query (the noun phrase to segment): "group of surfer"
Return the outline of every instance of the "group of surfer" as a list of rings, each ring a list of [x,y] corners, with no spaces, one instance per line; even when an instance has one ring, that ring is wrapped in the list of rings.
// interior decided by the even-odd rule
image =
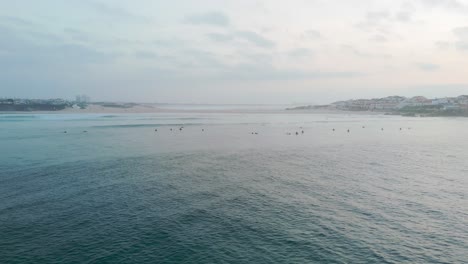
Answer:
[[[297,131],[293,133],[289,132],[286,133],[286,135],[291,135],[295,134],[297,137],[299,134],[303,134],[305,133],[302,127],[300,127],[301,131],[300,133]],[[252,135],[258,135],[258,132],[251,132]],[[182,126],[177,130],[181,131],[185,128]],[[349,133],[352,131],[349,129],[347,129],[347,133]],[[89,132],[86,130],[81,131],[84,133],[85,133]],[[401,127],[398,129],[401,131],[404,129]],[[333,132],[336,131],[334,127],[332,130]],[[155,132],[158,132],[158,129],[154,129]],[[201,131],[203,132],[205,131],[202,127]],[[409,130],[411,130],[411,127],[406,128]],[[170,128],[170,131],[173,131],[173,128]],[[381,131],[384,131],[384,128],[381,128]],[[67,133],[66,129],[63,133]],[[362,126],[363,129],[367,127],[363,126]]]
[[[349,133],[352,131],[349,129],[347,129],[347,132]],[[404,129],[400,127],[399,130],[401,131]],[[410,127],[406,128],[409,130],[412,128]],[[384,128],[381,128],[381,131],[384,131]],[[362,126],[363,130],[365,127],[366,126]],[[332,131],[335,131],[335,128],[333,128]]]
[[[299,134],[299,133],[297,130],[295,133],[287,132],[286,135],[291,135],[295,134],[297,137]],[[302,129],[301,134],[304,134],[304,130],[303,131]]]
[[[185,128],[183,126],[178,129],[180,131],[181,131]],[[170,127],[170,131],[173,131],[175,129],[171,128]],[[155,132],[158,132],[158,129],[154,129]],[[201,129],[202,132],[204,132],[204,129]]]
[[[83,130],[82,133],[87,133],[88,131],[87,130]],[[66,130],[62,132],[64,133],[69,133],[66,131]]]

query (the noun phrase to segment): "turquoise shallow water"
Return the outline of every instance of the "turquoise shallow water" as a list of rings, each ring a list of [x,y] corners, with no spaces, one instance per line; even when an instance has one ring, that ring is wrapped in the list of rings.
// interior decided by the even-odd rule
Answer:
[[[464,263],[468,257],[468,119],[410,118],[384,116],[266,113],[231,113],[215,114],[185,113],[165,114],[92,115],[0,115],[0,263],[320,263]],[[303,129],[304,135],[286,135]]]

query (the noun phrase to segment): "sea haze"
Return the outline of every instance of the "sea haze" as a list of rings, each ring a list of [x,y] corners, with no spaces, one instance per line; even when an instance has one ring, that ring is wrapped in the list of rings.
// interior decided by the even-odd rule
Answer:
[[[0,263],[13,263],[273,263],[462,263],[468,259],[468,139],[468,118],[417,118],[377,115],[305,113],[269,111],[255,113],[239,111],[228,113],[77,114],[0,114]]]

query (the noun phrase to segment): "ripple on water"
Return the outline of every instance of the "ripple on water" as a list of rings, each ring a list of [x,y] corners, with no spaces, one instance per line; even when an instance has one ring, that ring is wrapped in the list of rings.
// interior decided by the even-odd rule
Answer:
[[[457,158],[445,159],[443,155],[428,156],[420,151],[427,148],[426,142],[408,145],[389,142],[352,144],[345,142],[306,146],[254,147],[238,149],[195,150],[191,152],[146,153],[133,152],[130,145],[141,140],[155,148],[160,145],[142,136],[128,142],[114,140],[109,146],[99,141],[67,142],[65,146],[94,143],[100,146],[85,159],[75,159],[28,162],[27,156],[18,160],[24,165],[7,164],[0,172],[0,257],[4,263],[62,262],[67,263],[96,262],[225,263],[462,263],[467,259],[468,225],[466,185],[467,169],[461,152],[456,152]],[[117,156],[98,155],[98,151],[111,147],[122,154]]]

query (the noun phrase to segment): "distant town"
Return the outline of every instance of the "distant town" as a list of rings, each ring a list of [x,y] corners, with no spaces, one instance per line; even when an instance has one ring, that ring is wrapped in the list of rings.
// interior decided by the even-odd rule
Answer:
[[[58,111],[66,109],[86,109],[90,105],[96,105],[109,108],[130,108],[138,104],[130,103],[124,103],[102,102],[91,102],[90,97],[85,95],[79,95],[73,100],[66,100],[58,98],[56,99],[29,99],[7,98],[0,98],[0,112],[18,112],[41,111]]]
[[[383,98],[367,99],[356,99],[344,101],[340,101],[327,105],[312,105],[289,108],[286,110],[316,110],[320,109],[331,110],[354,111],[363,111],[384,112],[387,114],[391,114],[409,116],[468,116],[468,95],[461,95],[457,97],[450,97],[430,99],[423,96],[417,96],[409,98],[400,96],[391,96]]]
[[[74,101],[69,101],[62,99],[29,99],[7,98],[0,98],[0,111],[57,111],[62,110],[68,108],[76,108],[85,109],[90,100],[89,96],[83,95],[78,95]]]

